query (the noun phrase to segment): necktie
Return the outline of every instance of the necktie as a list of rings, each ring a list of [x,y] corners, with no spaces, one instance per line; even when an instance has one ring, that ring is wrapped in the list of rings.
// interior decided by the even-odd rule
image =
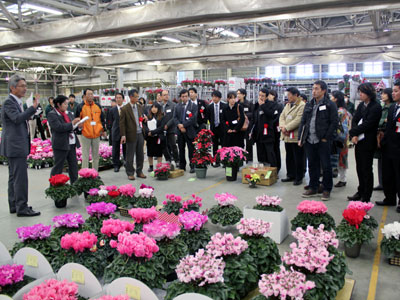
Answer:
[[[219,106],[218,104],[214,104],[215,112],[213,113],[215,113],[214,117],[215,121],[215,127],[218,127],[219,123],[219,113],[218,106]]]
[[[396,119],[397,114],[398,115],[400,107],[400,105],[397,104],[395,107],[393,119]]]

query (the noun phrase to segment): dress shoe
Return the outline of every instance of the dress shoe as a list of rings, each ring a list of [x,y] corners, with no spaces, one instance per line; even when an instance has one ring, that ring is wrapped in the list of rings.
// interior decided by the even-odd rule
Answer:
[[[306,191],[302,194],[303,199],[304,198],[305,198],[317,196],[317,192],[313,190],[310,189]]]
[[[120,167],[119,169],[119,167],[114,167],[114,172],[117,172],[115,173],[119,172]]]
[[[146,178],[148,178],[142,173],[141,173],[137,175],[137,177],[145,179]]]
[[[281,179],[281,182],[291,182],[296,180],[293,178],[288,177],[288,178]]]
[[[302,184],[303,182],[303,180],[295,180],[293,183],[293,185],[297,186]]]
[[[16,208],[10,208],[10,214],[12,214],[16,213]],[[32,210],[32,206],[28,206],[28,209]]]
[[[31,217],[38,216],[42,213],[38,212],[37,212],[29,208],[26,209],[22,211],[17,213],[17,216],[20,217]]]
[[[147,171],[150,173],[151,172],[153,172],[153,166],[150,166]]]
[[[382,191],[383,189],[384,188],[380,185],[377,186],[372,189],[375,191]]]
[[[328,191],[324,191],[321,197],[321,200],[324,201],[328,201],[330,198],[330,192]]]
[[[133,176],[128,176],[128,179],[131,180],[135,180],[135,176],[131,175]]]
[[[400,206],[397,206],[396,208],[396,212],[399,213],[400,213]]]
[[[376,205],[381,206],[396,206],[396,204],[394,203],[389,203],[385,202],[385,198],[383,201],[375,201]]]
[[[308,185],[304,186],[304,190],[308,190],[310,187],[311,186]]]
[[[195,169],[194,168],[190,168],[190,173],[195,173]]]
[[[337,188],[346,186],[346,182],[342,182],[340,180],[336,185],[335,183],[335,187],[337,187]]]
[[[361,200],[361,196],[357,193],[359,192],[355,193],[353,196],[349,196],[346,198],[350,201],[357,201]]]

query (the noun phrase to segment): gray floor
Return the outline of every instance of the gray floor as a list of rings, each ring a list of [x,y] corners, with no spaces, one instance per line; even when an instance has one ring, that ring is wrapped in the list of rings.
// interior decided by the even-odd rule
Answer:
[[[166,193],[174,193],[185,197],[195,193],[203,198],[204,209],[209,208],[216,203],[213,197],[215,193],[230,192],[239,197],[238,206],[254,205],[256,196],[265,193],[271,195],[278,195],[283,199],[282,206],[286,209],[290,219],[297,215],[296,206],[302,199],[303,186],[296,187],[289,183],[283,183],[279,182],[269,187],[259,187],[255,189],[250,189],[239,181],[235,182],[227,182],[222,168],[208,168],[207,179],[201,180],[189,181],[190,178],[195,178],[194,174],[185,173],[185,177],[164,181],[156,181],[152,176],[144,180],[140,179],[131,183],[138,188],[141,183],[145,183],[155,187],[155,193],[161,205]],[[9,248],[17,241],[16,228],[20,226],[28,226],[41,222],[45,224],[51,224],[51,219],[54,215],[70,212],[80,212],[86,217],[85,205],[83,197],[70,200],[66,209],[56,209],[51,199],[46,199],[44,191],[48,184],[50,169],[34,170],[29,169],[29,203],[35,209],[41,211],[42,216],[33,218],[19,218],[8,213],[7,194],[8,168],[0,165],[0,180],[1,184],[0,195],[3,205],[0,206],[0,221],[1,235],[0,240]],[[346,259],[353,274],[347,277],[355,279],[356,283],[352,299],[363,300],[368,298],[368,293],[374,256],[377,246],[377,232],[375,232],[375,239],[368,245],[363,246],[360,257],[356,259]],[[375,300],[392,300],[399,299],[399,291],[400,267],[390,266],[385,258],[381,256],[379,267],[379,275]],[[327,204],[329,213],[335,218],[336,222],[340,222],[342,210],[347,206],[346,196],[355,193],[358,181],[355,170],[354,153],[351,149],[349,154],[350,160],[347,187],[339,189],[335,188],[332,192],[331,199]],[[119,185],[128,183],[127,177],[122,168],[120,173],[115,173],[111,170],[101,172],[101,176],[106,185],[114,184]],[[385,224],[400,220],[400,214],[396,213],[394,208],[390,206]],[[382,216],[383,208],[375,206],[370,212],[379,222]],[[293,238],[289,236],[279,247],[281,254],[288,249]],[[372,201],[383,199],[383,192],[374,192]],[[208,223],[208,228],[214,232],[219,228]],[[285,168],[284,163],[279,176],[285,178]],[[284,147],[281,147],[284,161]],[[147,170],[148,164],[144,163]]]

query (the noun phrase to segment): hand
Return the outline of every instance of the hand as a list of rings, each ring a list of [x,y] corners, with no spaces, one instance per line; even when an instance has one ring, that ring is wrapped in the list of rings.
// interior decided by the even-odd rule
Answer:
[[[77,126],[79,127],[77,128],[82,129],[84,124],[82,123]]]
[[[352,141],[352,143],[356,145],[358,142],[358,136],[354,136],[351,141]]]
[[[302,147],[301,141],[298,141],[298,146],[301,147]]]
[[[107,133],[108,132],[104,131],[103,130],[102,135],[105,139],[107,137]]]
[[[148,136],[152,136],[151,131],[150,133],[149,131]]]
[[[285,136],[287,131],[285,127],[280,127],[283,134],[284,134]]]
[[[149,121],[148,120],[148,118],[145,114],[144,117],[143,117],[145,122]]]
[[[72,122],[73,125],[77,124],[80,120],[80,118],[75,118]]]
[[[168,130],[168,126],[166,124],[164,127],[164,130]]]
[[[322,142],[327,142],[327,139],[321,139]]]
[[[36,97],[34,101],[33,99],[33,103],[32,106],[36,109],[37,108],[39,103],[37,98]]]
[[[179,130],[182,130],[180,129],[184,128],[183,124],[179,124],[177,125]]]
[[[186,133],[186,129],[183,127],[180,129],[182,133]]]
[[[120,143],[123,144],[127,143],[126,142],[126,138],[127,137],[123,136],[122,135]]]
[[[384,132],[380,131],[379,131],[377,136],[377,140],[378,148],[381,148],[381,140],[382,140],[384,136]]]

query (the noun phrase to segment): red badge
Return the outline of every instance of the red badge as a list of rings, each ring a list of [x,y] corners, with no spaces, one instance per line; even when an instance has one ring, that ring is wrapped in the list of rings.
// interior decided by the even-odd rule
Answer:
[[[268,124],[264,124],[264,130],[263,134],[266,135],[268,134]]]
[[[190,119],[192,116],[193,116],[191,112],[188,116],[189,116]]]

